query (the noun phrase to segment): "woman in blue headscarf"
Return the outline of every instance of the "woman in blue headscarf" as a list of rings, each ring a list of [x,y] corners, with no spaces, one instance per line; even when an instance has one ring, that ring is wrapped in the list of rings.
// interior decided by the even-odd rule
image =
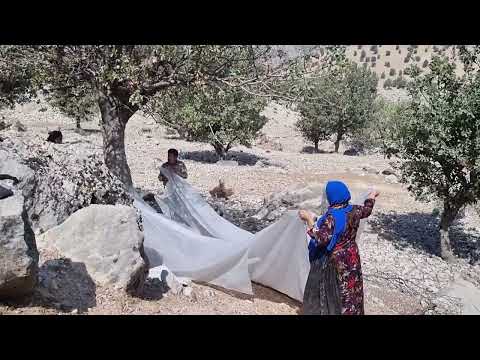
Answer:
[[[316,220],[311,213],[301,209],[299,213],[300,218],[306,222],[308,227],[308,234],[311,238],[308,248],[311,267],[304,294],[304,314],[341,314],[364,315],[363,281],[358,247],[355,240],[361,219],[368,217],[372,212],[375,200],[379,193],[375,191],[370,193],[363,206],[354,205],[350,204],[351,197],[349,189],[342,181],[329,181],[326,186],[326,194],[329,205],[327,212],[320,218]]]

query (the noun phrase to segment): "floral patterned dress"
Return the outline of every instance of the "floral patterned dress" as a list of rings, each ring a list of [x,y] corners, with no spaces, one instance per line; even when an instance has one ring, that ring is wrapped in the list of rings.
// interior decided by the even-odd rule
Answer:
[[[360,224],[360,220],[368,217],[372,212],[375,200],[371,199],[367,199],[363,206],[354,205],[352,210],[348,215],[346,229],[331,253],[331,260],[336,270],[341,304],[341,314],[350,315],[364,315],[364,305],[363,282],[359,252],[355,239]],[[315,226],[314,228],[308,230],[308,234],[316,240],[317,246],[322,247],[326,247],[332,237],[333,231],[334,220],[332,216],[328,216],[324,224],[319,227]],[[328,303],[328,300],[319,299],[320,303]],[[315,271],[313,265],[311,271]],[[308,282],[306,286],[310,286]]]

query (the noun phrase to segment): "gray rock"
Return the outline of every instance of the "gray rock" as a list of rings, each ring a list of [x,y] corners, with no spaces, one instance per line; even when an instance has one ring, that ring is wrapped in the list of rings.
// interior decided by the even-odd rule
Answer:
[[[119,180],[114,176],[110,172],[99,155],[93,154],[88,144],[80,143],[75,144],[76,147],[60,146],[50,143],[28,144],[12,139],[8,139],[0,144],[0,173],[8,174],[19,179],[18,188],[26,199],[25,206],[33,228],[36,233],[41,233],[61,223],[77,210],[93,204],[116,204],[131,205],[133,200]]]
[[[366,173],[373,174],[379,174],[380,172],[380,171],[374,168],[369,165],[364,165],[363,167],[362,165],[362,170],[366,172]]]
[[[38,270],[38,253],[35,242],[35,237],[24,208],[24,197],[18,193],[6,199],[0,200],[0,298],[14,298],[25,295],[31,292],[35,286]]]
[[[258,212],[252,217],[255,219],[272,221],[277,219],[282,216],[285,211],[289,209],[306,209],[318,213],[322,212],[324,209],[324,205],[322,202],[324,191],[324,184],[315,183],[305,187],[302,185],[297,185],[283,192],[275,193],[264,199],[264,204]]]
[[[91,205],[76,212],[60,225],[51,229],[39,237],[39,246],[53,246],[65,256],[76,262],[84,263],[88,273],[96,282],[102,285],[112,285],[134,294],[139,293],[142,289],[148,273],[148,261],[143,250],[143,234],[139,227],[136,209],[121,205]]]
[[[165,293],[170,292],[175,295],[179,295],[182,291],[186,284],[186,283],[179,280],[169,269],[162,265],[149,269],[148,277],[152,279],[157,279],[161,281],[163,288]]]
[[[389,175],[385,177],[385,181],[388,183],[393,184],[398,184],[399,182],[396,176],[394,175]]]
[[[384,175],[396,175],[396,174],[393,169],[388,168],[382,171],[383,176]]]
[[[22,132],[28,131],[27,130],[26,126],[21,123],[20,121],[16,121],[15,126],[16,130]]]
[[[351,148],[352,149],[348,149],[344,151],[343,155],[350,156],[359,156],[360,154],[360,153],[357,149]]]

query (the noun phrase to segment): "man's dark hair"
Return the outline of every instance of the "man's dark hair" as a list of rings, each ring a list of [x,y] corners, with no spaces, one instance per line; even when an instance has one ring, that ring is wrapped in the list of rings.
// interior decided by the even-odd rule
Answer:
[[[179,154],[178,150],[171,148],[173,149],[169,149],[168,152],[168,154],[172,154],[176,156],[177,158]]]

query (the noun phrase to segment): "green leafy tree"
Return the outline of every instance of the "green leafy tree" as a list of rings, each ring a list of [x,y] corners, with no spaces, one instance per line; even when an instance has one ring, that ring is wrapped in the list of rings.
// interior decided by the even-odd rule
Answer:
[[[335,152],[338,152],[341,141],[347,136],[351,135],[358,129],[362,127],[373,113],[373,104],[376,94],[378,80],[376,75],[368,69],[362,68],[340,56],[333,64],[316,76],[306,81],[307,90],[299,104],[298,108],[302,118],[297,123],[297,127],[306,139],[313,142],[317,150],[319,141],[334,136]]]
[[[296,76],[300,71],[294,60],[279,55],[279,51],[270,46],[210,45],[160,45],[156,46],[116,45],[74,46],[35,46],[34,56],[38,75],[44,84],[49,98],[56,99],[62,109],[68,108],[66,102],[78,102],[79,96],[88,103],[90,98],[99,109],[103,136],[105,163],[113,173],[130,188],[133,186],[125,151],[125,128],[131,116],[146,106],[153,97],[158,96],[173,88],[188,88],[202,86],[227,86],[241,90],[256,96],[280,97],[288,91],[293,91],[291,86],[283,84]]]
[[[430,201],[436,199],[443,201],[443,209],[440,222],[440,248],[442,257],[449,259],[453,257],[448,233],[450,227],[462,208],[479,201],[480,193],[480,78],[476,70],[480,52],[478,47],[471,51],[461,47],[465,73],[463,77],[456,77],[454,64],[444,57],[434,57],[429,65],[430,73],[421,75],[418,67],[413,67],[409,72],[413,79],[408,87],[412,100],[407,110],[397,143],[399,154],[402,160],[399,167],[402,174],[402,181],[409,184],[409,189],[418,200]]]
[[[173,90],[159,98],[152,105],[155,117],[160,122],[176,130],[183,136],[190,140],[204,142],[211,144],[219,156],[223,158],[234,145],[238,144],[250,147],[253,140],[258,136],[261,129],[267,122],[267,117],[260,115],[267,103],[266,99],[251,95],[240,89],[226,87],[220,88],[212,88],[205,87],[196,89],[183,89]]]
[[[19,48],[16,46],[2,46],[0,48],[0,109],[7,107],[12,107],[17,103],[24,103],[29,101],[36,96],[36,92],[38,88],[38,83],[35,76],[35,63],[31,60],[34,53],[33,49],[29,48]]]
[[[396,140],[398,137],[400,127],[403,121],[403,117],[408,105],[406,102],[391,102],[380,97],[375,100],[374,107],[374,114],[369,119],[364,126],[354,133],[351,140],[351,145],[364,150],[380,150],[386,156],[390,156],[397,152],[396,145]]]

